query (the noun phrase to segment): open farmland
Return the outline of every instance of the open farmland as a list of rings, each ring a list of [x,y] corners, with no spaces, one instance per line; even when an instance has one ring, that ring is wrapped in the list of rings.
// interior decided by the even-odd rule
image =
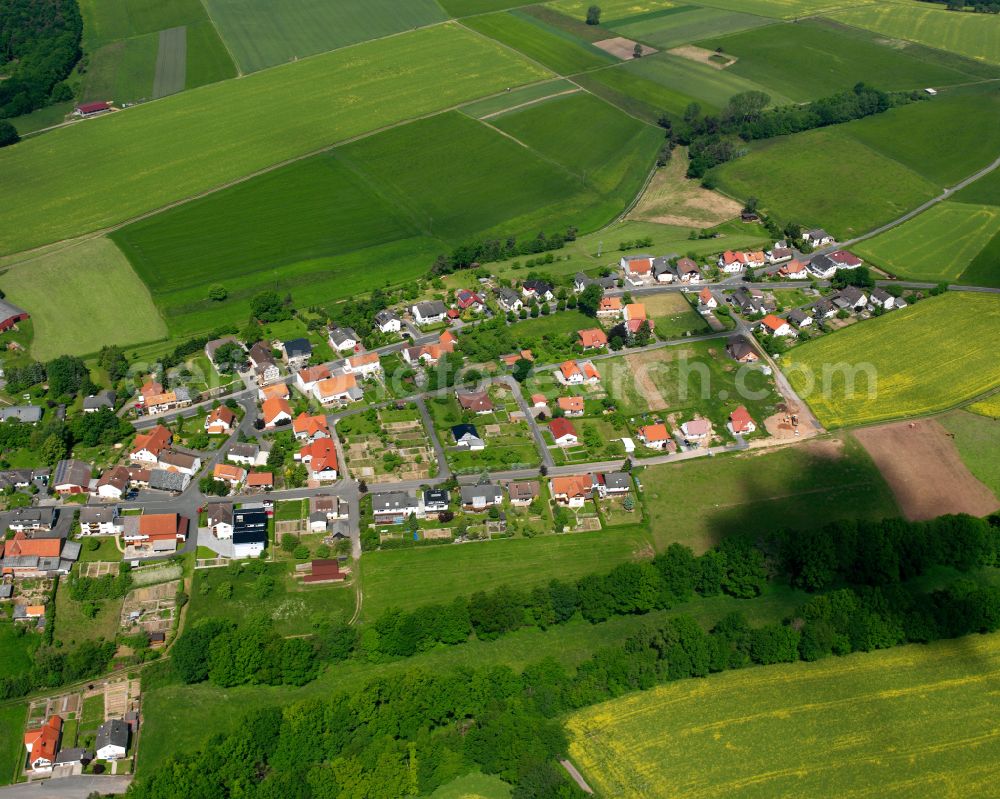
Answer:
[[[993,701],[981,701],[993,691],[1000,672],[1000,635],[989,635],[801,663],[763,667],[680,681],[579,711],[569,718],[570,754],[591,785],[606,796],[680,799],[710,796],[748,797],[777,796],[843,797],[875,794],[886,797],[987,795],[995,788],[995,765],[1000,754]]]
[[[534,17],[513,12],[485,15],[464,20],[465,24],[477,31],[523,53],[532,59],[563,75],[568,75],[617,63],[616,59],[583,41],[574,39],[570,36],[547,25]]]
[[[911,170],[861,144],[845,132],[848,124],[755,143],[749,154],[715,169],[719,188],[734,198],[760,197],[763,206],[783,220],[795,220],[804,225],[821,225],[843,240],[898,217],[936,195],[937,187]],[[852,201],[844,203],[842,193],[830,187],[850,185]]]
[[[334,3],[317,0],[285,0],[279,4],[266,0],[205,0],[210,13],[243,72],[250,72],[318,53],[442,21],[446,18],[435,0],[408,0],[404,4],[394,0],[340,0]]]
[[[485,119],[523,105],[539,102],[571,92],[580,91],[570,80],[558,78],[550,81],[534,84],[506,93],[470,103],[461,107],[461,112],[478,119]]]
[[[131,344],[154,341],[166,337],[167,329],[151,299],[148,291],[114,243],[104,238],[96,238],[67,244],[7,268],[0,277],[0,287],[11,301],[30,310],[35,333],[30,352],[36,360],[45,361],[64,354],[79,355],[96,352],[103,346],[113,344]]]
[[[36,137],[0,151],[0,173],[9,184],[19,186],[19,202],[7,209],[0,237],[0,253],[14,252],[116,223],[303,154],[376,129],[549,76],[546,72],[499,45],[450,23],[308,59],[231,82],[217,84]],[[280,106],[282,110],[260,125],[260,108]],[[79,180],[79,165],[87,164],[88,180]]]
[[[1000,299],[987,295],[948,293],[801,345],[783,357],[783,367],[794,387],[826,426],[846,426],[930,413],[948,408],[986,392],[1000,384],[1000,364],[994,355],[993,338],[1000,321]],[[954,331],[954,335],[941,335],[944,330]]]
[[[713,8],[685,5],[680,5],[657,12],[635,15],[619,19],[607,19],[603,25],[628,38],[642,41],[660,49],[665,49],[693,42],[708,36],[719,36],[772,24],[773,20],[765,17]]]
[[[735,534],[757,538],[784,528],[812,527],[817,519],[832,520],[844,518],[878,519],[897,516],[899,512],[890,490],[870,457],[852,437],[844,435],[830,440],[814,441],[771,451],[761,450],[724,458],[707,458],[645,468],[640,476],[655,545],[659,551],[672,542],[680,542],[700,552]]]
[[[1000,405],[997,401],[1000,396],[994,395],[993,399],[992,414],[986,412],[992,408],[985,400],[981,408],[975,404],[967,409],[976,412],[970,413],[965,410],[943,416],[938,421],[951,435],[962,460],[971,473],[992,491],[996,497],[1000,499]]]
[[[374,619],[389,607],[410,608],[422,604],[447,602],[457,596],[507,585],[520,589],[546,583],[555,578],[570,580],[592,572],[608,571],[619,563],[652,554],[646,534],[637,528],[619,528],[607,532],[577,533],[541,536],[529,539],[509,539],[470,544],[369,552],[362,561],[364,599],[363,612],[365,618]]]
[[[634,209],[629,214],[629,218],[664,224],[681,225],[697,229],[708,228],[738,216],[741,209],[740,203],[701,186],[700,182],[686,177],[689,161],[686,147],[676,147],[669,164],[657,170]]]
[[[983,249],[1000,231],[1000,208],[994,206],[972,205],[951,201],[938,204],[899,226],[855,246],[855,251],[868,260],[894,274],[921,280],[963,282],[963,272]],[[995,270],[992,285],[1000,284],[1000,270]]]
[[[615,104],[631,114],[654,124],[664,111],[680,117],[691,102],[695,101],[694,97],[628,71],[623,66],[613,69],[599,70],[589,74],[575,76],[574,81],[595,94]]]
[[[797,101],[805,101],[847,89],[862,80],[883,90],[905,90],[967,82],[973,79],[970,75],[909,53],[907,49],[894,48],[870,33],[819,21],[806,20],[792,26],[778,25],[698,42],[699,46],[712,50],[721,47],[727,55],[736,56],[739,61],[725,70],[753,81]]]
[[[702,5],[781,19],[790,19],[799,17],[817,15],[833,9],[843,8],[866,4],[869,0],[701,0]]]
[[[995,15],[950,12],[944,6],[921,2],[901,0],[897,2],[862,5],[830,14],[836,19],[847,24],[867,29],[892,37],[907,39],[972,58],[1000,64],[1000,18]]]

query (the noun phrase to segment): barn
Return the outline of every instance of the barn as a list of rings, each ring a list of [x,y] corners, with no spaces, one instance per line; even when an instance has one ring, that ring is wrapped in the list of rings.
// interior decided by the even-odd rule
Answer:
[[[4,300],[0,299],[0,332],[11,329],[17,322],[25,320],[29,318],[29,314],[22,309]]]

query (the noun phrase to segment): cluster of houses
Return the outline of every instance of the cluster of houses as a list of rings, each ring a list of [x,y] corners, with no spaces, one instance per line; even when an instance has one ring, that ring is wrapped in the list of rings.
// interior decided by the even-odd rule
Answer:
[[[551,496],[556,505],[572,509],[582,508],[588,499],[626,496],[632,489],[632,478],[627,472],[600,472],[552,477],[549,486]]]
[[[6,528],[14,535],[0,543],[0,574],[16,579],[46,577],[69,573],[73,563],[79,558],[81,547],[79,543],[67,540],[68,525],[63,525],[61,530],[56,528],[60,512],[51,506],[19,508],[6,515]],[[44,607],[32,613],[23,614],[26,619],[41,619],[44,615]]]
[[[97,730],[94,751],[78,748],[62,748],[64,721],[60,715],[51,715],[39,726],[27,729],[23,737],[26,763],[32,772],[39,775],[51,774],[54,769],[63,766],[71,767],[81,765],[85,766],[94,760],[115,761],[126,757],[134,732],[138,725],[138,714],[133,712],[123,719],[113,718],[102,723]]]
[[[619,264],[622,271],[625,286],[636,288],[661,283],[699,284],[703,279],[701,267],[690,258],[673,255],[656,257],[648,255],[630,255],[621,257]],[[577,285],[581,276],[577,275]]]

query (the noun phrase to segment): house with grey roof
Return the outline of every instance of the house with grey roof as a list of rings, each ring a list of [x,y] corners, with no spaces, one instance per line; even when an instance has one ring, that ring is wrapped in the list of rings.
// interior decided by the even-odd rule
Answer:
[[[97,758],[103,760],[118,760],[124,758],[127,752],[130,741],[130,727],[123,719],[110,719],[102,724],[97,731],[95,747]]]
[[[483,512],[491,507],[498,506],[502,503],[502,491],[499,485],[487,483],[470,486],[462,486],[460,490],[462,506],[464,510],[474,512]]]
[[[154,469],[149,472],[149,488],[153,490],[166,491],[177,493],[184,491],[190,483],[190,476],[178,471],[169,471],[162,469]]]
[[[117,397],[116,392],[109,390],[103,390],[95,394],[87,397],[83,400],[82,409],[84,413],[94,413],[99,411],[104,408],[113,409]]]
[[[27,424],[37,424],[42,418],[43,411],[40,406],[30,405],[17,405],[13,406],[6,406],[0,409],[0,422],[4,422],[14,419]]]
[[[519,294],[512,289],[507,287],[500,287],[496,292],[497,302],[502,309],[508,312],[519,312],[523,306],[523,302]]]
[[[57,510],[49,505],[48,507],[28,507],[16,509],[7,516],[5,525],[15,532],[28,531],[45,531],[50,530],[55,526],[57,515]]]
[[[329,344],[338,352],[353,350],[360,344],[360,338],[353,328],[347,327],[332,327],[328,333]]]
[[[444,321],[447,315],[447,308],[443,302],[436,300],[432,301],[427,301],[418,303],[412,306],[411,311],[417,324],[423,326],[440,323]]]
[[[375,524],[401,524],[411,514],[419,516],[422,512],[422,508],[418,499],[408,492],[398,491],[372,494],[372,505]]]
[[[65,459],[58,462],[51,483],[52,489],[56,492],[62,494],[75,494],[88,492],[92,475],[90,465],[82,461],[74,459]]]
[[[402,326],[402,322],[399,316],[393,311],[389,309],[385,309],[376,313],[375,320],[375,325],[382,333],[400,333]]]
[[[608,496],[620,496],[629,493],[632,487],[632,482],[631,477],[627,472],[605,472],[599,476],[597,488],[600,494]]]

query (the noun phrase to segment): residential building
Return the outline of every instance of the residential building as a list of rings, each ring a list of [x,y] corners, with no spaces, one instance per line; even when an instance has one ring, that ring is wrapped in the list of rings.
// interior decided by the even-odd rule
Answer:
[[[19,322],[29,318],[28,312],[14,305],[5,299],[0,299],[0,332],[8,330],[12,328]]]
[[[478,414],[488,414],[493,412],[494,406],[488,391],[468,391],[459,389],[455,391],[458,403],[462,410],[469,411]]]
[[[119,500],[127,494],[130,482],[129,468],[119,465],[105,470],[98,480],[96,486],[95,495],[102,499]]]
[[[807,266],[803,262],[796,260],[790,260],[778,269],[777,273],[780,277],[791,280],[799,280],[808,279],[809,273]]]
[[[496,290],[496,295],[498,304],[504,311],[517,313],[523,308],[523,302],[520,296],[514,290],[507,287],[501,287]]]
[[[595,278],[588,277],[584,272],[578,272],[574,278],[574,292],[578,294],[583,292],[589,285],[597,285],[604,291],[617,288],[617,278],[613,275],[608,275]]]
[[[79,494],[88,492],[92,475],[90,465],[82,461],[74,459],[64,459],[57,463],[51,482],[51,488],[58,494]]]
[[[240,467],[225,463],[218,463],[214,466],[213,473],[213,479],[227,484],[232,489],[238,489],[246,479],[247,471]]]
[[[592,478],[588,475],[572,475],[551,478],[550,488],[554,501],[559,505],[575,509],[582,508],[588,499],[592,498],[594,489]]]
[[[509,500],[511,505],[517,507],[525,507],[531,504],[540,494],[540,483],[536,480],[528,481],[511,481],[506,484]]]
[[[632,483],[631,476],[625,472],[606,472],[597,475],[597,490],[601,496],[623,496],[629,493],[632,488]]]
[[[119,760],[125,757],[129,747],[131,731],[129,726],[123,719],[110,719],[102,724],[98,729],[96,739],[95,752],[98,759],[110,761]]]
[[[308,583],[316,583],[339,582],[346,579],[347,574],[340,569],[339,561],[332,559],[313,559],[310,564],[310,572],[303,577],[303,582]]]
[[[410,515],[422,515],[422,509],[418,500],[408,492],[400,491],[372,494],[372,507],[375,524],[400,524]]]
[[[765,252],[765,256],[767,263],[773,265],[792,260],[794,256],[794,251],[786,246],[783,246],[785,242],[780,242],[771,249]]]
[[[558,417],[551,420],[548,424],[549,429],[554,441],[557,446],[564,447],[575,446],[578,442],[578,437],[575,429],[573,425],[568,419],[562,417]]]
[[[480,313],[485,309],[485,302],[481,296],[476,292],[466,289],[459,289],[455,295],[456,305],[461,310],[472,310],[473,312]]]
[[[232,535],[233,557],[238,559],[259,557],[264,550],[267,542],[268,515],[264,509],[245,509],[241,508],[233,510],[233,530]]]
[[[608,341],[607,336],[601,328],[591,328],[578,331],[578,343],[585,349],[598,349],[606,347]]]
[[[566,417],[579,417],[584,415],[585,409],[585,403],[583,398],[579,396],[558,397],[558,406],[563,412]]]
[[[559,371],[556,372],[556,378],[566,385],[579,385],[596,383],[600,381],[600,376],[592,362],[588,361],[566,361],[560,365]]]
[[[295,379],[296,388],[304,394],[310,395],[315,384],[320,381],[331,377],[330,369],[325,365],[318,365],[304,368],[297,372]]]
[[[739,362],[744,364],[758,362],[759,356],[754,347],[747,338],[741,335],[733,335],[728,338],[726,349],[730,357]]]
[[[444,303],[437,300],[417,303],[411,307],[411,312],[417,324],[423,326],[441,323],[446,320],[448,310]]]
[[[673,268],[674,275],[679,282],[688,283],[697,283],[701,281],[701,270],[697,263],[691,259],[686,257],[682,257],[677,260]]]
[[[862,290],[854,286],[847,286],[831,298],[832,303],[839,309],[851,311],[858,311],[864,309],[868,302],[868,297]]]
[[[761,327],[769,334],[775,336],[786,336],[791,335],[794,331],[787,321],[778,317],[773,314],[767,314],[761,321]]]
[[[140,463],[153,464],[157,463],[160,454],[172,441],[172,432],[163,425],[158,425],[147,432],[137,434],[130,455],[131,460]]]
[[[658,450],[665,450],[672,443],[672,439],[665,424],[659,423],[657,424],[645,425],[637,429],[637,436],[642,443],[648,448]]]
[[[485,442],[479,435],[475,426],[470,424],[459,424],[451,427],[451,433],[455,440],[457,447],[474,451],[479,451],[485,449]]]
[[[335,351],[340,352],[353,351],[360,345],[361,341],[359,336],[352,328],[335,326],[330,329],[328,335],[329,342],[331,346]]]
[[[755,289],[751,289],[745,286],[741,286],[734,291],[732,295],[731,301],[744,315],[753,315],[765,312],[765,306],[762,291]]]
[[[356,378],[354,374],[340,374],[318,382],[313,386],[313,395],[322,405],[327,406],[337,404],[341,405],[351,402],[363,399],[363,391],[358,387]]]
[[[734,435],[738,435],[752,433],[756,431],[756,424],[745,407],[741,405],[731,412],[727,426],[730,432]]]
[[[83,400],[82,409],[83,413],[96,413],[104,408],[113,409],[117,397],[116,392],[109,390],[102,390],[96,394],[88,396]]]
[[[63,720],[59,715],[53,715],[47,719],[43,725],[29,729],[25,732],[23,740],[27,755],[27,762],[35,773],[45,773],[50,772],[56,760],[62,735]]]
[[[527,299],[533,298],[540,302],[549,302],[554,299],[553,286],[546,281],[537,279],[531,279],[523,282],[521,287],[522,295]]]
[[[343,369],[346,373],[358,375],[363,379],[371,379],[376,378],[382,375],[383,371],[378,354],[373,352],[371,353],[359,354],[349,358],[345,361]]]
[[[143,514],[138,519],[138,523],[135,527],[125,526],[123,537],[126,544],[148,546],[158,552],[168,552],[175,551],[177,542],[186,540],[188,531],[188,519],[176,513],[165,513],[161,514]]]
[[[653,263],[653,256],[643,255],[635,255],[633,256],[623,256],[620,260],[620,266],[623,271],[626,282],[633,285],[641,285],[648,281],[652,275]]]
[[[297,338],[289,341],[282,342],[281,347],[284,361],[288,364],[289,368],[296,369],[303,367],[307,364],[312,355],[312,344],[307,338]]]
[[[534,361],[534,353],[529,349],[524,349],[517,353],[506,354],[501,356],[501,360],[508,368],[512,367],[520,360]]]
[[[492,507],[501,505],[503,496],[500,486],[488,483],[471,486],[461,486],[460,491],[462,508],[466,511],[473,512],[483,512]]]
[[[41,419],[43,414],[43,410],[40,406],[30,405],[16,405],[0,408],[0,422],[4,422],[15,419],[25,424],[36,425]]]
[[[394,312],[388,309],[384,309],[376,314],[375,319],[375,325],[382,333],[399,333],[402,328],[402,323],[400,317]]]
[[[814,248],[828,245],[834,242],[834,238],[823,229],[815,229],[803,232],[802,239],[807,243]]]
[[[621,318],[623,311],[623,304],[621,298],[616,296],[602,297],[598,306],[597,313],[598,318],[605,319],[616,319]]]
[[[286,383],[282,382],[277,382],[270,385],[260,386],[258,390],[258,399],[263,403],[270,399],[278,398],[286,401],[290,399],[290,392]]]
[[[661,283],[669,283],[673,282],[675,275],[669,259],[664,257],[656,257],[653,261],[652,275],[656,282]]]
[[[25,507],[14,510],[6,518],[6,527],[15,532],[39,532],[50,531],[55,525],[57,517],[57,512],[55,508],[49,506],[45,507]]]
[[[81,509],[79,515],[80,530],[79,535],[84,536],[94,535],[99,536],[109,536],[114,535],[121,531],[123,525],[116,506],[111,505],[107,506],[87,506]]]
[[[263,342],[257,342],[250,349],[248,354],[257,384],[261,386],[271,383],[279,379],[280,371],[269,346]]]
[[[319,482],[328,482],[337,480],[339,472],[338,456],[335,442],[329,438],[318,438],[300,449],[296,459],[302,461],[307,467],[310,479]]]
[[[326,417],[322,414],[312,415],[303,412],[292,421],[292,427],[296,440],[311,442],[319,438],[330,438],[331,434],[329,428]]]
[[[886,310],[892,310],[895,306],[896,298],[887,291],[881,288],[876,288],[871,291],[870,298],[870,304],[876,307],[880,307]]]
[[[210,435],[228,435],[232,432],[237,420],[236,414],[228,407],[224,405],[220,406],[212,410],[205,420],[205,431]]]
[[[205,346],[205,355],[214,366],[216,363],[216,352],[225,345],[236,345],[239,349],[241,353],[241,358],[246,355],[242,344],[235,337],[230,335],[209,341]],[[239,371],[243,371],[243,366],[245,366],[245,359],[242,363],[234,364],[239,367]]]
[[[168,471],[178,472],[186,475],[193,478],[201,468],[201,460],[199,456],[189,454],[170,449],[161,452],[157,464],[159,468]]]
[[[287,400],[279,397],[273,397],[264,401],[262,405],[262,417],[265,429],[273,429],[281,425],[290,423],[292,419],[292,410]]]
[[[807,327],[813,323],[813,317],[806,312],[800,309],[794,309],[786,315],[787,321],[797,328]]]
[[[269,490],[274,487],[274,478],[272,472],[252,472],[247,475],[245,485],[248,491],[254,491]]]
[[[691,442],[701,441],[707,439],[711,433],[711,423],[706,419],[695,419],[681,424],[681,431],[686,441]]]
[[[191,476],[185,473],[156,468],[148,471],[148,487],[153,490],[166,491],[177,493],[183,492],[188,486],[191,480]]]
[[[448,491],[444,489],[431,489],[423,490],[423,505],[425,514],[436,513],[440,513],[448,511],[450,504],[450,496]]]
[[[256,465],[260,451],[259,447],[255,444],[251,443],[235,443],[228,451],[226,455],[226,459],[233,463],[249,467]]]
[[[207,526],[215,537],[221,540],[230,539],[233,534],[233,525],[234,509],[232,503],[224,502],[210,502],[205,509]]]

